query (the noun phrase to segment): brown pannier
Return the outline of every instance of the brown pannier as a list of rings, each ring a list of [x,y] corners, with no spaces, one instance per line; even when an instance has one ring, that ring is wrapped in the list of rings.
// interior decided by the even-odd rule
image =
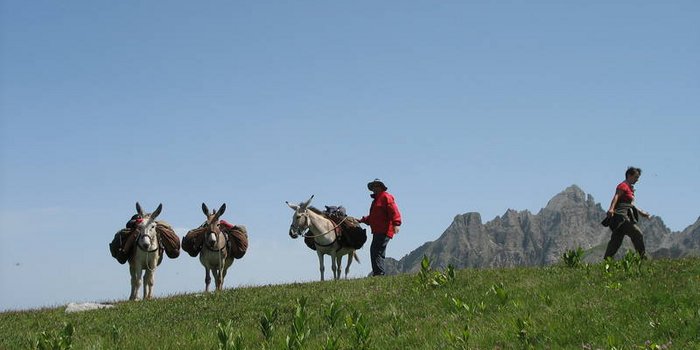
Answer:
[[[246,253],[248,246],[248,239],[247,230],[245,226],[241,225],[234,225],[232,228],[222,227],[223,230],[228,236],[230,244],[229,249],[229,253],[236,259],[241,259]]]
[[[202,248],[204,240],[204,234],[208,229],[208,227],[199,227],[191,230],[183,237],[182,242],[182,249],[187,252],[190,256],[195,257],[199,254]]]
[[[163,221],[156,221],[156,232],[158,233],[160,242],[165,250],[166,255],[170,258],[173,259],[178,257],[180,253],[180,239],[172,228],[169,224]]]
[[[113,257],[121,264],[125,264],[128,260],[131,254],[133,246],[133,242],[135,238],[135,231],[128,229],[122,229],[116,233],[112,241],[109,245],[110,252]]]

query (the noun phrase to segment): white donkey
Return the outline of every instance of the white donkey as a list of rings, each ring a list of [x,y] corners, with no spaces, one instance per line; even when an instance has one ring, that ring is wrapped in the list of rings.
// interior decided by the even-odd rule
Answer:
[[[136,246],[129,260],[129,267],[131,278],[131,289],[130,300],[138,300],[138,291],[140,287],[142,274],[144,270],[143,279],[143,299],[151,299],[154,283],[156,268],[160,260],[160,255],[158,235],[156,231],[156,222],[155,220],[162,210],[162,204],[159,204],[156,210],[152,213],[145,213],[137,201],[136,210],[140,217],[136,225],[137,235],[136,242]]]
[[[206,204],[202,203],[202,209],[207,219],[204,225],[207,229],[204,234],[204,241],[202,249],[199,254],[199,259],[205,270],[205,291],[209,292],[209,285],[211,281],[210,270],[214,276],[216,292],[222,290],[225,277],[228,269],[234,263],[234,257],[228,254],[227,235],[220,230],[219,223],[219,219],[225,211],[226,207],[225,203],[221,206],[219,210],[214,210],[210,213]]]
[[[312,195],[307,201],[296,205],[286,203],[294,212],[289,232],[290,237],[294,239],[300,236],[309,237],[313,237],[319,261],[321,278],[323,282],[325,269],[324,262],[324,255],[331,255],[332,268],[334,279],[339,279],[341,275],[342,259],[343,255],[348,255],[348,261],[345,270],[345,279],[347,277],[353,258],[360,263],[354,248],[342,248],[338,240],[338,235],[336,232],[337,225],[331,220],[327,218],[314,208],[309,205],[314,196]],[[304,234],[305,230],[309,232]]]

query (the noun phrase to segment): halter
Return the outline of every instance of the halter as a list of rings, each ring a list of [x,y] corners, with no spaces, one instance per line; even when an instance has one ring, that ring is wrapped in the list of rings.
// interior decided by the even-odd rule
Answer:
[[[144,228],[144,230],[139,230],[139,234],[136,238],[136,243],[137,249],[139,249],[145,252],[146,252],[146,265],[145,269],[151,272],[156,270],[157,264],[157,262],[155,267],[150,267],[148,263],[148,258],[150,254],[155,252],[159,250],[160,246],[159,245],[161,244],[157,244],[155,249],[151,250],[147,250],[142,248],[140,244],[138,244],[140,237],[144,235],[145,229],[156,223],[154,222],[151,224]],[[152,237],[148,236],[150,240],[150,238]]]
[[[219,243],[219,235],[223,235],[226,242],[226,244],[224,244],[222,248],[218,249],[211,249],[205,242],[204,247],[208,250],[214,252],[220,252],[226,249],[227,247],[228,240],[227,235],[221,232],[210,231],[210,233],[214,233],[216,236],[216,245],[220,244]]]
[[[218,221],[214,224],[210,224],[206,222],[202,225],[207,225],[210,227],[213,225],[216,229],[210,229],[208,233],[212,233],[216,235],[216,244],[218,247],[220,235],[224,235],[225,244],[220,249],[216,250],[210,248],[207,243],[203,244],[204,248],[212,252],[217,252],[219,257],[219,274],[221,274],[224,268],[224,263],[227,257],[228,253],[226,249],[228,246],[228,237],[225,233],[221,232],[220,228],[218,227],[219,223]]]
[[[152,253],[158,250],[159,248],[158,244],[154,250],[147,250],[142,248],[141,245],[138,244],[138,242],[141,236],[144,236],[144,233],[139,230],[139,233],[137,237],[136,238],[136,244],[137,248],[142,250],[143,251],[148,253]],[[149,239],[151,238],[149,235]]]
[[[324,236],[332,232],[335,232],[338,227],[347,219],[347,217],[343,218],[340,223],[337,224],[329,230],[325,232],[315,235],[309,235],[311,225],[309,216],[307,207],[301,215],[305,216],[307,221],[306,227],[302,228],[293,224],[290,225],[290,230],[294,230],[297,234],[302,236],[305,238],[310,238],[315,239],[315,238]],[[331,243],[327,244],[320,244],[314,240],[315,244],[321,247],[326,247],[334,245],[338,239],[338,235],[336,235],[334,239]],[[302,229],[306,231],[305,233],[301,234]]]

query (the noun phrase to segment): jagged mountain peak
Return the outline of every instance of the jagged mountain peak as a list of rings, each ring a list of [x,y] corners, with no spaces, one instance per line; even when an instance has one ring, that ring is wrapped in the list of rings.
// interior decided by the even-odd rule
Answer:
[[[572,185],[553,197],[543,209],[536,214],[527,211],[507,210],[504,214],[484,223],[479,213],[473,212],[456,215],[453,221],[437,240],[424,244],[398,261],[393,259],[387,259],[390,273],[419,271],[421,258],[425,255],[430,256],[436,266],[475,267],[493,267],[547,265],[557,263],[566,250],[581,247],[587,251],[586,260],[591,261],[600,261],[610,236],[610,229],[600,223],[606,212],[593,198],[576,185]],[[643,219],[640,223],[645,239],[648,254],[653,257],[679,257],[691,255],[700,255],[700,219],[680,233],[673,235],[660,218],[655,217],[650,220]],[[617,254],[622,254],[632,246],[627,238]]]
[[[563,191],[556,195],[550,200],[545,208],[556,211],[560,210],[563,208],[571,206],[575,206],[589,202],[594,203],[592,196],[588,195],[580,188],[576,185],[571,185]]]

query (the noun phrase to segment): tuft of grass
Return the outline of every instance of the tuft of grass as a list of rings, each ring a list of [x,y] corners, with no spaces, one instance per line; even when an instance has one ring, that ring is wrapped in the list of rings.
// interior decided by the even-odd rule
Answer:
[[[420,273],[385,277],[228,289],[211,295],[187,294],[141,302],[117,302],[114,308],[66,314],[63,307],[0,313],[0,349],[286,349],[490,349],[494,348],[513,349],[699,349],[700,343],[700,259],[643,260],[630,253],[623,258],[572,268],[565,265],[529,268],[434,270],[427,263],[423,280]],[[436,273],[444,274],[450,282],[437,286],[431,282]]]
[[[576,248],[578,249],[572,250],[574,249],[568,250],[562,255],[562,259],[565,265],[571,268],[576,268],[582,266],[584,251],[581,247]]]

